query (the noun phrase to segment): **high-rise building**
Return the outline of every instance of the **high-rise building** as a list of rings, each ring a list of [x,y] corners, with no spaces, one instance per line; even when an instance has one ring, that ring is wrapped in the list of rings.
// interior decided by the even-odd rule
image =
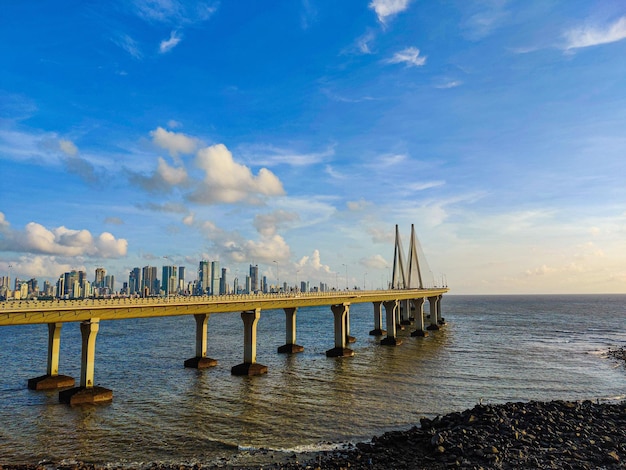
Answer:
[[[164,292],[166,296],[171,295],[175,295],[178,289],[178,285],[177,266],[162,266],[162,285]]]
[[[258,292],[259,288],[259,270],[258,265],[250,265],[249,270],[250,280],[251,278],[250,293]]]
[[[261,289],[263,293],[268,293],[268,288],[267,277],[265,276],[263,276],[262,281],[262,289]]]
[[[178,280],[177,293],[184,292],[185,290],[185,267],[183,266],[179,266],[178,269]]]
[[[95,269],[95,277],[93,286],[96,288],[101,288],[105,287],[105,282],[106,270],[100,267]]]
[[[222,268],[221,273],[219,294],[222,295],[228,294],[227,290],[228,286],[226,276],[227,269],[226,268]]]
[[[212,261],[211,264],[211,288],[210,295],[219,295],[220,276],[220,272],[219,261]]]
[[[142,277],[140,268],[136,267],[129,273],[128,291],[130,295],[141,294],[142,290]]]
[[[160,286],[159,281],[157,277],[157,268],[150,266],[146,266],[142,268],[142,296],[149,295],[158,295],[160,291]]]
[[[198,283],[197,287],[198,291],[198,294],[203,295],[207,294],[211,287],[210,283],[211,275],[211,264],[207,261],[202,260],[199,264],[198,275]]]

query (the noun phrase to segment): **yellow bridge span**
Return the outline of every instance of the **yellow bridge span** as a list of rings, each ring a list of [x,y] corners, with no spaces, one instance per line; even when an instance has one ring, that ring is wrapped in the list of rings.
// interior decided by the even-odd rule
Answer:
[[[218,361],[207,357],[207,325],[210,314],[240,312],[244,327],[244,362],[231,368],[234,375],[257,375],[267,372],[267,367],[256,362],[256,328],[262,310],[284,309],[286,321],[286,343],[277,350],[281,353],[294,353],[302,351],[303,347],[296,344],[296,314],[299,307],[329,306],[334,316],[335,347],[325,353],[330,357],[347,357],[355,353],[346,346],[355,339],[349,335],[349,308],[351,304],[371,302],[374,307],[374,328],[369,334],[384,336],[380,344],[394,346],[402,343],[396,336],[397,326],[415,321],[416,329],[411,336],[425,336],[423,305],[427,298],[430,306],[430,320],[428,329],[437,329],[442,322],[440,300],[449,288],[401,289],[366,291],[338,291],[314,293],[231,295],[211,296],[186,296],[38,301],[12,301],[0,302],[0,326],[36,324],[47,324],[49,332],[47,374],[29,380],[29,388],[40,389],[73,387],[59,392],[60,401],[72,404],[111,401],[113,391],[94,385],[95,342],[100,320],[116,320],[170,316],[194,315],[196,323],[196,356],[185,361],[185,367],[204,368],[216,365]],[[74,388],[74,378],[58,374],[61,326],[69,322],[80,322],[82,341],[80,386]],[[381,305],[386,309],[386,331],[382,328],[383,318]]]

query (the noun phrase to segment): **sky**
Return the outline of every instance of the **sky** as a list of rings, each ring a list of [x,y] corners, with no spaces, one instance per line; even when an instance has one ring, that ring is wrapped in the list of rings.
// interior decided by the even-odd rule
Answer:
[[[70,269],[85,269],[91,281],[96,267],[104,267],[120,288],[132,267],[185,265],[188,281],[194,281],[200,259],[218,260],[232,278],[243,279],[253,263],[268,280],[379,289],[387,284],[394,259],[394,230],[397,223],[406,254],[413,224],[435,283],[465,294],[626,293],[626,3],[609,0],[275,0],[185,1],[181,0],[67,1],[3,1],[0,23],[0,275],[53,281]]]

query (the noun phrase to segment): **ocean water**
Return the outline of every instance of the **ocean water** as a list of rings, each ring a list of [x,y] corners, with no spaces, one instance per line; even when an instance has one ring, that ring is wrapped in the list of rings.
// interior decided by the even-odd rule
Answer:
[[[107,405],[72,407],[58,403],[58,392],[37,392],[26,389],[27,379],[46,373],[47,329],[45,325],[0,327],[0,464],[24,462],[78,460],[102,464],[173,463],[212,463],[222,457],[231,457],[243,449],[266,448],[288,452],[322,449],[336,443],[362,441],[388,430],[409,428],[423,416],[432,416],[473,407],[477,403],[560,399],[613,401],[626,399],[626,367],[605,356],[608,349],[626,345],[626,295],[536,296],[445,296],[442,302],[442,313],[448,325],[424,338],[411,338],[412,325],[397,334],[404,342],[398,347],[380,346],[380,339],[367,335],[374,325],[372,304],[353,304],[350,311],[350,333],[358,340],[349,346],[356,352],[353,358],[327,358],[324,352],[334,346],[333,317],[329,307],[299,309],[297,343],[305,347],[305,352],[289,356],[275,352],[286,341],[283,311],[262,311],[258,327],[257,361],[268,366],[268,374],[256,377],[231,376],[230,368],[243,361],[243,326],[239,314],[214,314],[209,318],[208,355],[220,361],[217,367],[200,371],[182,367],[184,360],[195,355],[195,323],[192,316],[101,322],[97,339],[95,383],[114,390],[113,402]],[[62,327],[60,373],[80,378],[80,334],[77,322]]]

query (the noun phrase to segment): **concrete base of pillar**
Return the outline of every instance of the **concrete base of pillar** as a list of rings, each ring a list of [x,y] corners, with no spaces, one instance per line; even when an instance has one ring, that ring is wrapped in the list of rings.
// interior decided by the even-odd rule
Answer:
[[[304,351],[304,347],[300,345],[294,344],[287,344],[280,346],[278,349],[278,353],[287,354],[299,353]]]
[[[382,336],[387,334],[386,330],[380,329],[374,329],[369,332],[369,335],[376,336]]]
[[[413,337],[427,337],[429,333],[423,330],[416,330],[411,333],[412,338]]]
[[[214,359],[206,357],[194,357],[184,361],[184,367],[189,368],[201,369],[213,367],[217,365],[218,361]]]
[[[440,329],[438,325],[432,324],[430,324],[427,328],[427,330],[431,331],[435,331]]]
[[[242,363],[231,368],[231,374],[239,376],[252,376],[261,375],[267,373],[268,367],[264,365],[256,363]]]
[[[107,403],[112,401],[113,395],[112,390],[97,386],[92,387],[76,387],[59,392],[59,401],[70,405],[93,404]]]
[[[346,342],[349,343],[354,343],[356,342],[356,338],[353,336],[348,335],[346,338]]]
[[[72,377],[64,375],[44,375],[39,377],[28,379],[28,388],[32,390],[50,390],[70,387],[74,387],[75,383],[75,379]]]
[[[350,357],[354,356],[354,351],[348,348],[347,348],[336,347],[327,351],[326,352],[326,356],[329,357]]]
[[[398,346],[402,344],[402,340],[396,337],[387,337],[383,339],[382,339],[380,343],[381,345],[392,346]]]

